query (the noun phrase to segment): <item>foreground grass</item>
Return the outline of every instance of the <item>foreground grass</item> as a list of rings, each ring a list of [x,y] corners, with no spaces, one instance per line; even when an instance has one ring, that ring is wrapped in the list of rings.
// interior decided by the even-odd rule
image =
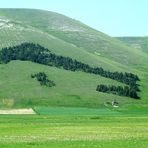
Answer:
[[[51,147],[55,148],[58,147],[62,148],[69,147],[67,148],[80,147],[127,147],[131,148],[132,147],[136,148],[143,147],[148,147],[148,117],[145,115],[136,116],[127,115],[101,116],[103,115],[95,116],[91,115],[83,116],[76,116],[64,115],[60,116],[56,115],[55,116],[43,115],[0,115],[0,146],[3,147]]]

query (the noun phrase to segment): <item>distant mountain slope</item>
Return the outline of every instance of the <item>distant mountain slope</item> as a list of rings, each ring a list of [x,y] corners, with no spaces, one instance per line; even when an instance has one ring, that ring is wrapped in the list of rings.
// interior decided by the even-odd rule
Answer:
[[[118,37],[117,39],[121,40],[122,41],[128,45],[132,45],[130,46],[141,50],[147,53],[148,53],[148,37]]]

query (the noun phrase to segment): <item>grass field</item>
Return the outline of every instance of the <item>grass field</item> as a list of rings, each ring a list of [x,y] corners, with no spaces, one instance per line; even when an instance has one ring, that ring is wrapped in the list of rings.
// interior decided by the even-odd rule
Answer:
[[[15,148],[23,147],[21,148],[35,147],[68,148],[80,148],[78,147],[93,148],[120,148],[147,148],[148,144],[148,116],[146,115],[114,115],[103,115],[101,112],[100,114],[96,112],[96,115],[85,115],[85,113],[80,115],[66,115],[58,113],[57,115],[0,115],[0,147],[10,147]]]

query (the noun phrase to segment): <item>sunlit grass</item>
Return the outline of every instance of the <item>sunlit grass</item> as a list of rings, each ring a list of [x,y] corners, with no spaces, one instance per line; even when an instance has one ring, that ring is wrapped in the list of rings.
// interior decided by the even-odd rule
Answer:
[[[76,146],[81,147],[82,145],[94,147],[98,147],[100,146],[105,147],[109,146],[116,147],[121,145],[121,147],[125,146],[129,147],[137,147],[141,144],[141,148],[148,146],[148,141],[147,143],[148,137],[148,116],[132,116],[134,117],[128,116],[87,116],[66,116],[62,115],[58,116],[36,115],[31,115],[27,116],[23,115],[22,116],[18,115],[0,115],[0,145],[7,146],[11,145],[12,147],[25,146],[33,145],[37,147],[44,146],[48,146],[50,145],[54,147],[59,147],[60,143],[64,147],[74,147]]]

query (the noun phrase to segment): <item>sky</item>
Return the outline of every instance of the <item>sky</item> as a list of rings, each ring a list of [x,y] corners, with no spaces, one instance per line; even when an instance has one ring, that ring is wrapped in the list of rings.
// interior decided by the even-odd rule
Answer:
[[[111,36],[148,36],[148,0],[0,0],[0,8],[31,8],[47,10],[57,12],[63,14],[72,18],[80,21],[94,28]]]

